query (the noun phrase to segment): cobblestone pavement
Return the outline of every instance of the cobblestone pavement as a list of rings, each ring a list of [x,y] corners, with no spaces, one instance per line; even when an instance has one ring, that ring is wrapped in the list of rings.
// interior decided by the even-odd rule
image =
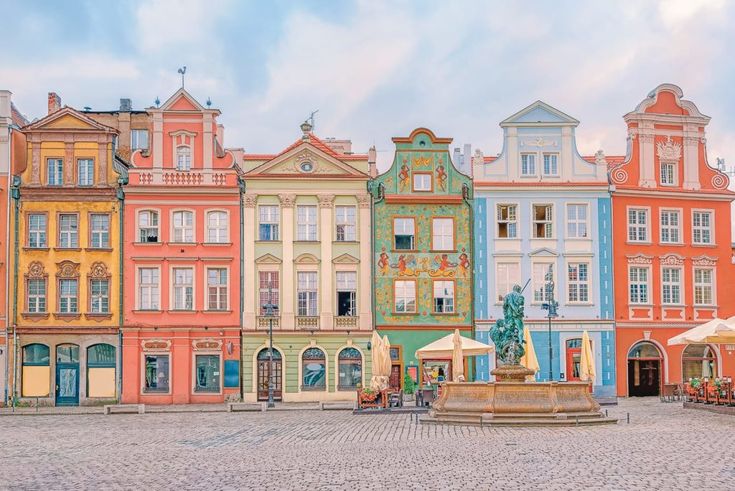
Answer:
[[[735,489],[735,417],[682,408],[680,403],[663,404],[655,400],[621,400],[620,406],[608,408],[610,415],[622,418],[617,426],[549,428],[482,428],[449,426],[415,425],[410,415],[353,415],[347,411],[285,411],[265,413],[197,413],[122,415],[13,416],[0,418],[0,487],[15,489],[131,489],[188,489],[192,488],[225,489],[500,489]],[[630,413],[630,424],[625,423],[626,413]]]

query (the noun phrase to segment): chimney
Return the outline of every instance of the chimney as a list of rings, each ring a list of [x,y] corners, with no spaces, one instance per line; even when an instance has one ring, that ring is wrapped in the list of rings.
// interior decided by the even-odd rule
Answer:
[[[48,114],[51,114],[61,109],[61,98],[57,93],[53,92],[48,92]]]
[[[369,148],[368,153],[368,173],[370,177],[377,177],[378,173],[377,174],[376,155],[377,153],[374,145]]]
[[[130,98],[120,98],[120,100],[119,111],[124,112],[131,112],[132,110],[132,102]]]
[[[221,124],[217,124],[216,127],[216,139],[219,144],[223,149],[224,147],[224,126]]]

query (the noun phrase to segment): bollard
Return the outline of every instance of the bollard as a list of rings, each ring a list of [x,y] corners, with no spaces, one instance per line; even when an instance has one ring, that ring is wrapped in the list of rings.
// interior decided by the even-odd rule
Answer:
[[[630,414],[628,413],[626,413],[627,424],[631,423],[630,422]]]
[[[608,411],[606,408],[605,412],[605,416],[608,417]]]
[[[575,416],[575,426],[578,426],[579,424],[579,417],[577,416]]]

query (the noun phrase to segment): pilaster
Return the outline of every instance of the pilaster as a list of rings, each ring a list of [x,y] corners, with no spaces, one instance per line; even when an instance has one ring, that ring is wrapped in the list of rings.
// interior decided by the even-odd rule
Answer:
[[[283,265],[281,283],[281,330],[293,330],[295,326],[294,311],[295,274],[294,273],[294,214],[295,194],[278,194],[281,205],[281,231],[283,261]]]
[[[333,330],[334,310],[333,306],[334,300],[333,273],[332,269],[333,249],[333,213],[335,195],[331,194],[323,194],[318,195],[320,215],[319,223],[320,235],[320,253],[321,259],[320,284],[320,328],[324,330]]]

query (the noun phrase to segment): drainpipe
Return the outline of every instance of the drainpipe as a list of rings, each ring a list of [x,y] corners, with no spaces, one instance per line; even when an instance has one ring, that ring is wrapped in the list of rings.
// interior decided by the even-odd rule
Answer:
[[[12,176],[11,197],[13,199],[14,219],[13,262],[14,266],[13,277],[13,312],[12,316],[13,338],[13,349],[14,353],[13,360],[13,383],[12,406],[14,412],[17,402],[17,386],[18,370],[17,363],[19,351],[18,348],[17,330],[18,310],[18,302],[19,254],[19,214],[21,193],[20,192],[20,176]]]
[[[471,338],[475,339],[476,332],[474,306],[475,306],[475,265],[474,242],[474,216],[473,199],[472,184],[463,184],[463,200],[469,208],[469,242],[468,240],[469,253],[472,263],[472,280],[470,285],[471,289],[470,313],[471,327]],[[474,359],[473,357],[470,371],[473,373],[473,380],[475,373]]]
[[[371,228],[373,228],[373,233],[371,233],[371,261],[372,265],[371,272],[371,286],[376,286],[376,274],[375,270],[376,266],[375,255],[375,235],[374,231],[375,223],[375,206],[383,200],[384,196],[384,185],[381,183],[377,183],[374,178],[367,182],[367,188],[370,195],[372,203],[371,210]],[[372,312],[373,330],[377,330],[376,315],[376,297],[374,289],[371,296]],[[372,192],[375,188],[377,196]],[[400,381],[402,384],[402,379]]]
[[[246,189],[246,184],[242,177],[238,176],[239,202],[239,238],[240,280],[239,303],[239,349],[240,353],[239,372],[240,395],[242,400],[244,400],[244,386],[242,369],[244,361],[243,344],[244,312],[244,291],[245,287],[244,270],[244,196]]]
[[[124,263],[124,192],[123,185],[127,184],[127,179],[123,178],[119,178],[116,193],[119,206],[118,217],[119,221],[118,260],[119,261],[118,268],[118,361],[119,365],[117,373],[117,386],[118,404],[122,399],[123,367],[123,331],[124,315],[123,311],[124,305],[124,273],[123,271]],[[114,157],[114,145],[113,143],[113,159]]]

